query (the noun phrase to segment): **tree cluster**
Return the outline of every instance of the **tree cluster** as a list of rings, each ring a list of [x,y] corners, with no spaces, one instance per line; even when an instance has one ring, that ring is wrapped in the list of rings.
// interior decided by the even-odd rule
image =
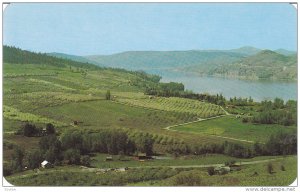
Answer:
[[[265,155],[291,155],[297,153],[297,133],[284,133],[280,132],[271,136],[265,144],[255,143],[251,146],[252,145],[243,145],[226,141],[221,144],[208,144],[200,146],[196,145],[196,146],[183,145],[171,146],[167,150],[167,152],[173,154],[177,156],[181,154],[191,154],[198,155],[214,153],[228,155],[233,157],[244,158],[248,158],[256,156]]]
[[[50,123],[46,124],[45,129],[44,131],[43,128],[38,127],[34,124],[32,124],[28,122],[25,123],[25,124],[21,126],[19,130],[17,130],[16,134],[20,134],[27,137],[36,137],[48,135],[55,134],[56,132],[54,125]]]
[[[231,105],[240,106],[246,106],[253,105],[254,103],[253,99],[250,96],[249,98],[233,97],[234,98],[230,98],[227,104]]]
[[[271,101],[262,101],[261,104],[259,112],[257,113],[252,117],[248,117],[244,122],[248,122],[249,121],[253,123],[266,124],[279,124],[287,126],[294,125],[298,124],[297,123],[297,102],[291,100],[287,101],[284,105],[284,100],[277,98],[275,98],[273,102]]]
[[[146,86],[146,88],[144,93],[148,95],[162,96],[165,97],[176,97],[193,99],[207,102],[219,105],[223,105],[227,102],[226,101],[225,97],[221,94],[211,95],[212,94],[202,93],[204,94],[199,93],[195,93],[191,91],[184,90],[184,85],[181,83],[169,82],[171,83],[159,83],[154,86]]]

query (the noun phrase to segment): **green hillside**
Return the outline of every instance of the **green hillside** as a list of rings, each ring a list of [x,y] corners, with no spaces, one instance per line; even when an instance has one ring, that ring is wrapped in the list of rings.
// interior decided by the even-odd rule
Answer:
[[[119,128],[136,131],[142,131],[148,133],[155,133],[160,142],[177,142],[174,138],[175,133],[161,129],[161,128],[175,124],[196,120],[196,116],[185,111],[194,108],[188,104],[194,102],[199,109],[204,109],[208,112],[212,109],[211,115],[217,115],[219,110],[218,106],[187,99],[180,99],[184,105],[180,106],[173,106],[172,110],[166,110],[155,106],[148,97],[143,94],[146,85],[153,85],[159,82],[159,77],[143,73],[119,69],[103,68],[89,64],[54,57],[39,53],[35,53],[11,47],[4,46],[4,51],[3,80],[4,132],[7,134],[18,130],[25,121],[43,126],[47,123],[51,123],[55,125],[60,132],[75,127],[71,124],[75,120],[83,121],[77,127],[84,130],[89,129]],[[128,105],[143,98],[149,101],[150,105],[141,107]],[[180,136],[177,140],[185,140],[192,143],[201,141],[197,141],[188,134]],[[112,100],[106,101],[106,91],[110,90]],[[208,138],[208,142],[222,142],[222,140]],[[167,146],[158,145],[158,150],[164,150]],[[173,99],[161,99],[165,102]]]
[[[63,67],[69,67],[69,66],[88,69],[88,68],[93,69],[98,69],[101,67],[92,64],[84,63],[56,57],[50,56],[44,53],[36,53],[20,49],[15,47],[7,46],[3,45],[3,61],[4,63],[25,64],[40,64],[38,65],[47,64],[48,66]]]
[[[264,50],[248,46],[247,46],[236,49],[226,50],[202,50],[180,51],[133,51],[109,55],[100,55],[86,56],[85,58],[92,62],[102,66],[117,68],[124,68],[132,70],[176,70],[176,71],[180,70],[201,75],[207,75],[255,80],[260,79],[266,79],[279,80],[284,79],[291,80],[295,80],[297,76],[296,68],[297,64],[297,57],[295,52],[279,49],[274,51]]]
[[[231,77],[235,77],[249,79],[271,79],[278,80],[282,79],[295,80],[297,79],[297,56],[295,55],[286,56],[269,50],[264,50],[256,54],[242,59],[229,65],[225,65],[215,69],[210,72],[211,74],[216,75]]]

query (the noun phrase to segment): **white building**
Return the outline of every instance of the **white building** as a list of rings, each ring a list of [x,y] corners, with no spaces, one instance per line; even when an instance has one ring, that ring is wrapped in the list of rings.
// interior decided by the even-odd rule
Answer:
[[[41,164],[42,169],[43,168],[47,168],[51,166],[51,164],[46,160],[44,160]]]

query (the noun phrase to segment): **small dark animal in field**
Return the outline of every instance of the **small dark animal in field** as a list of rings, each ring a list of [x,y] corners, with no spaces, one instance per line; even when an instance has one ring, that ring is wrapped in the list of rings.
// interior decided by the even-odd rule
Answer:
[[[257,176],[260,175],[256,172],[253,172],[255,173],[251,176]]]

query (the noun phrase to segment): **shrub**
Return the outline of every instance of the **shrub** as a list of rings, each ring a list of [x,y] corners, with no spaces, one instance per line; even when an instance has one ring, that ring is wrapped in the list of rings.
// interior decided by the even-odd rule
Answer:
[[[65,160],[69,161],[68,162],[68,164],[80,164],[80,151],[76,149],[67,149],[69,150],[65,151],[64,156]]]
[[[13,172],[17,172],[22,171],[23,167],[23,160],[25,155],[25,151],[21,148],[19,147],[15,147],[12,155],[12,167],[11,165]]]
[[[214,175],[215,174],[214,167],[208,167],[207,171],[210,176]]]
[[[37,134],[38,130],[35,125],[27,123],[22,127],[23,131],[23,135],[29,137],[33,136]]]
[[[267,166],[267,170],[269,174],[272,174],[274,169],[273,166],[273,165],[270,161]]]
[[[47,134],[55,134],[55,132],[56,132],[53,124],[49,123],[47,124],[46,125],[46,130]]]
[[[243,117],[242,120],[243,123],[247,123],[248,122],[248,118],[247,117]]]
[[[198,173],[192,172],[184,172],[179,174],[174,177],[173,184],[176,186],[203,186],[207,185],[205,181],[203,179]]]
[[[12,168],[9,164],[5,163],[3,165],[3,176],[7,176],[11,175],[13,171],[12,172]]]
[[[14,144],[10,142],[6,141],[3,141],[3,149],[8,149],[9,150],[14,148]]]
[[[40,151],[36,150],[34,151],[33,151],[27,154],[28,167],[29,169],[33,169],[39,167],[39,166],[42,161],[43,157],[42,158],[42,153]]]
[[[85,166],[90,166],[90,162],[91,160],[89,156],[87,155],[85,155],[81,157],[81,164]]]

